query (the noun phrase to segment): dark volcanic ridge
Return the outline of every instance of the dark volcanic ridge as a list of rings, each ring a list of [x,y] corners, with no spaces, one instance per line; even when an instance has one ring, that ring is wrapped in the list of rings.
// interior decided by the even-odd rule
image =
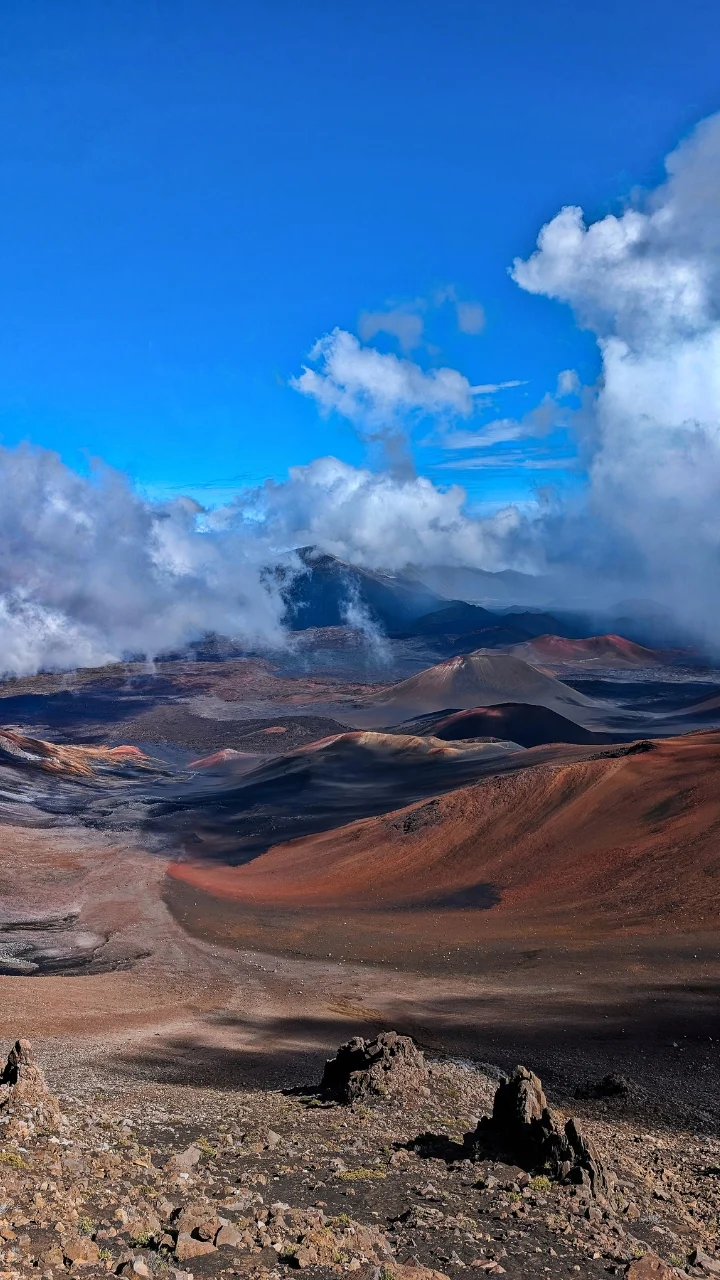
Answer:
[[[279,841],[335,828],[351,820],[388,812],[411,799],[417,800],[462,785],[522,756],[522,749],[516,743],[496,741],[478,744],[449,744],[432,738],[370,732],[351,732],[331,737],[250,768],[246,758],[222,757],[202,763],[205,767],[171,797],[165,790],[150,810],[150,825],[180,845],[187,856],[238,865],[258,856]]]
[[[511,740],[526,748],[552,743],[585,744],[603,744],[617,740],[617,736],[591,732],[549,708],[518,702],[507,702],[488,707],[477,707],[465,710],[449,709],[445,712],[418,717],[398,726],[396,732],[428,734],[445,741],[463,741],[487,738],[499,738]]]
[[[127,741],[163,743],[189,749],[195,752],[231,749],[264,755],[283,753],[330,735],[343,732],[349,727],[332,718],[309,715],[291,715],[262,718],[219,719],[196,714],[184,704],[177,703],[153,708],[127,720],[115,730],[113,735]]]

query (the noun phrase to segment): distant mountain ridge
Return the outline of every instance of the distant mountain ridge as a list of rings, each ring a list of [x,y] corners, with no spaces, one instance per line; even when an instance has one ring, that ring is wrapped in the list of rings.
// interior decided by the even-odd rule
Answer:
[[[299,573],[289,573],[282,589],[286,605],[285,623],[292,630],[304,630],[365,622],[379,626],[390,635],[399,638],[423,637],[445,639],[453,651],[520,642],[543,633],[573,636],[580,634],[577,626],[546,613],[529,610],[514,612],[511,617],[459,599],[449,599],[438,594],[414,577],[367,569],[344,561],[313,546],[305,546],[295,551],[304,569]]]
[[[661,651],[637,644],[620,635],[610,634],[580,638],[576,638],[554,634],[539,634],[529,641],[510,646],[506,651],[511,655],[531,663],[547,663],[557,665],[581,665],[587,667],[596,666],[623,669],[641,669],[660,665],[673,655],[666,655]]]
[[[413,619],[445,605],[446,601],[419,582],[412,579],[366,569],[343,561],[312,546],[307,546],[295,550],[305,570],[290,576],[282,591],[286,604],[285,624],[293,631],[352,624],[360,615],[388,630],[398,629]]]

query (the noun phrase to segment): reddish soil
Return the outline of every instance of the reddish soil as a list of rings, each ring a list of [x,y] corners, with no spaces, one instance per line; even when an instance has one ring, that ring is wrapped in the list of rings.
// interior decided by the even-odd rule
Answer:
[[[138,767],[152,767],[152,762],[135,746],[100,747],[60,745],[6,730],[0,730],[0,762],[40,769],[45,772],[66,776],[91,777],[100,771],[122,769],[127,766]]]
[[[396,723],[405,718],[453,708],[459,709],[510,702],[518,702],[549,707],[571,719],[582,722],[590,715],[596,714],[601,705],[516,657],[490,652],[477,651],[450,658],[384,690],[365,698],[363,711],[353,713],[355,721],[379,726]]]
[[[556,665],[595,665],[606,668],[645,668],[662,665],[666,658],[661,652],[635,643],[620,635],[610,634],[579,639],[572,639],[546,633],[526,642],[509,647],[506,652],[531,664],[541,662]]]
[[[720,791],[716,785],[720,760],[720,732],[707,732],[656,742],[648,749],[618,748],[593,759],[583,748],[564,748],[585,757],[559,765],[540,764],[509,775],[494,776],[433,800],[321,834],[276,845],[264,855],[238,868],[189,862],[171,865],[170,875],[200,891],[231,900],[238,911],[341,912],[349,930],[354,913],[383,934],[382,921],[421,939],[438,930],[460,944],[523,935],[603,936],[626,930],[662,935],[666,929],[712,929],[720,911]]]

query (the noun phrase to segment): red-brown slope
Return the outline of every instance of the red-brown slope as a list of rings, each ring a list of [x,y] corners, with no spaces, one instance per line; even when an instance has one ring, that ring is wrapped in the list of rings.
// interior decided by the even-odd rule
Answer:
[[[498,776],[383,817],[363,820],[340,829],[278,845],[253,862],[237,868],[179,864],[170,873],[197,888],[255,909],[341,908],[344,917],[359,909],[403,914],[426,906],[442,913],[451,936],[457,939],[521,936],[546,929],[584,936],[591,927],[605,932],[627,927],[661,933],[669,928],[715,928],[720,911],[720,732],[663,740],[648,750],[631,750],[559,765],[541,765],[510,775]],[[485,885],[501,899],[489,909],[455,911]],[[580,756],[587,748],[565,748]]]
[[[644,647],[616,634],[609,634],[578,639],[573,639],[551,634],[545,634],[528,641],[508,647],[505,652],[532,665],[538,662],[556,665],[591,665],[622,669],[646,668],[661,665],[664,660],[663,654],[656,650]]]
[[[98,772],[104,772],[131,767],[152,768],[152,761],[139,748],[132,746],[104,747],[62,745],[31,737],[9,730],[0,730],[0,763],[37,769],[54,774],[77,777],[92,777]]]
[[[359,710],[352,712],[355,719],[363,715],[372,719],[373,727],[396,723],[411,716],[418,716],[453,708],[462,709],[508,702],[521,702],[548,707],[581,724],[589,717],[597,717],[603,706],[527,663],[506,654],[477,651],[454,656],[386,689],[365,698]]]

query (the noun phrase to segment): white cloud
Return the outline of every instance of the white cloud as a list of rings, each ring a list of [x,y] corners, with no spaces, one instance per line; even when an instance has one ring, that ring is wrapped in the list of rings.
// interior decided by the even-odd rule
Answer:
[[[469,416],[473,410],[476,391],[465,377],[454,369],[440,368],[425,372],[415,362],[362,345],[355,336],[341,329],[335,329],[317,342],[310,353],[310,361],[317,367],[304,366],[302,373],[290,383],[295,389],[314,399],[322,412],[336,411],[353,422],[382,426],[400,416]]]
[[[581,560],[603,572],[620,569],[644,581],[717,642],[720,608],[714,589],[720,567],[720,115],[704,121],[666,161],[668,179],[639,206],[586,226],[579,208],[566,207],[540,232],[537,249],[527,261],[516,260],[511,274],[522,288],[570,303],[582,323],[595,329],[602,357],[602,376],[586,415],[590,488],[583,510],[554,514],[551,524],[533,530],[546,555],[566,563]]]
[[[425,477],[402,478],[351,466],[333,457],[317,459],[307,466],[291,468],[287,482],[269,482],[252,495],[252,515],[275,545],[315,544],[334,555],[364,566],[400,570],[409,563],[499,566],[505,565],[506,545],[519,521],[517,514],[509,509],[487,520],[474,519],[465,512],[466,493],[460,486],[438,487]]]
[[[475,394],[493,394],[501,390],[519,387],[527,384],[526,380],[508,380],[503,382],[474,385],[472,389]]]
[[[575,456],[544,457],[529,455],[527,450],[513,450],[491,455],[480,455],[452,460],[436,464],[436,468],[455,471],[489,469],[532,470],[563,470],[576,464]]]
[[[571,369],[565,369],[558,374],[556,396],[559,400],[571,396],[576,396],[580,394],[581,388],[580,380],[576,371]]]
[[[513,441],[525,435],[525,431],[521,423],[514,419],[496,419],[475,431],[459,430],[447,433],[444,437],[442,442],[444,447],[448,449],[461,450],[473,448],[479,448],[484,449],[497,444]]]
[[[123,477],[106,468],[85,479],[66,467],[58,456],[42,449],[0,449],[0,672],[16,675],[46,668],[101,664],[133,652],[152,656],[214,630],[250,640],[278,641],[283,602],[268,592],[261,578],[263,549],[229,529],[221,534],[201,531],[199,505],[186,498],[156,505],[139,498]]]
[[[396,337],[403,351],[409,352],[423,344],[424,319],[420,312],[424,307],[424,303],[420,300],[416,302],[395,307],[385,311],[361,312],[358,323],[358,333],[363,342],[368,342],[380,332]]]

